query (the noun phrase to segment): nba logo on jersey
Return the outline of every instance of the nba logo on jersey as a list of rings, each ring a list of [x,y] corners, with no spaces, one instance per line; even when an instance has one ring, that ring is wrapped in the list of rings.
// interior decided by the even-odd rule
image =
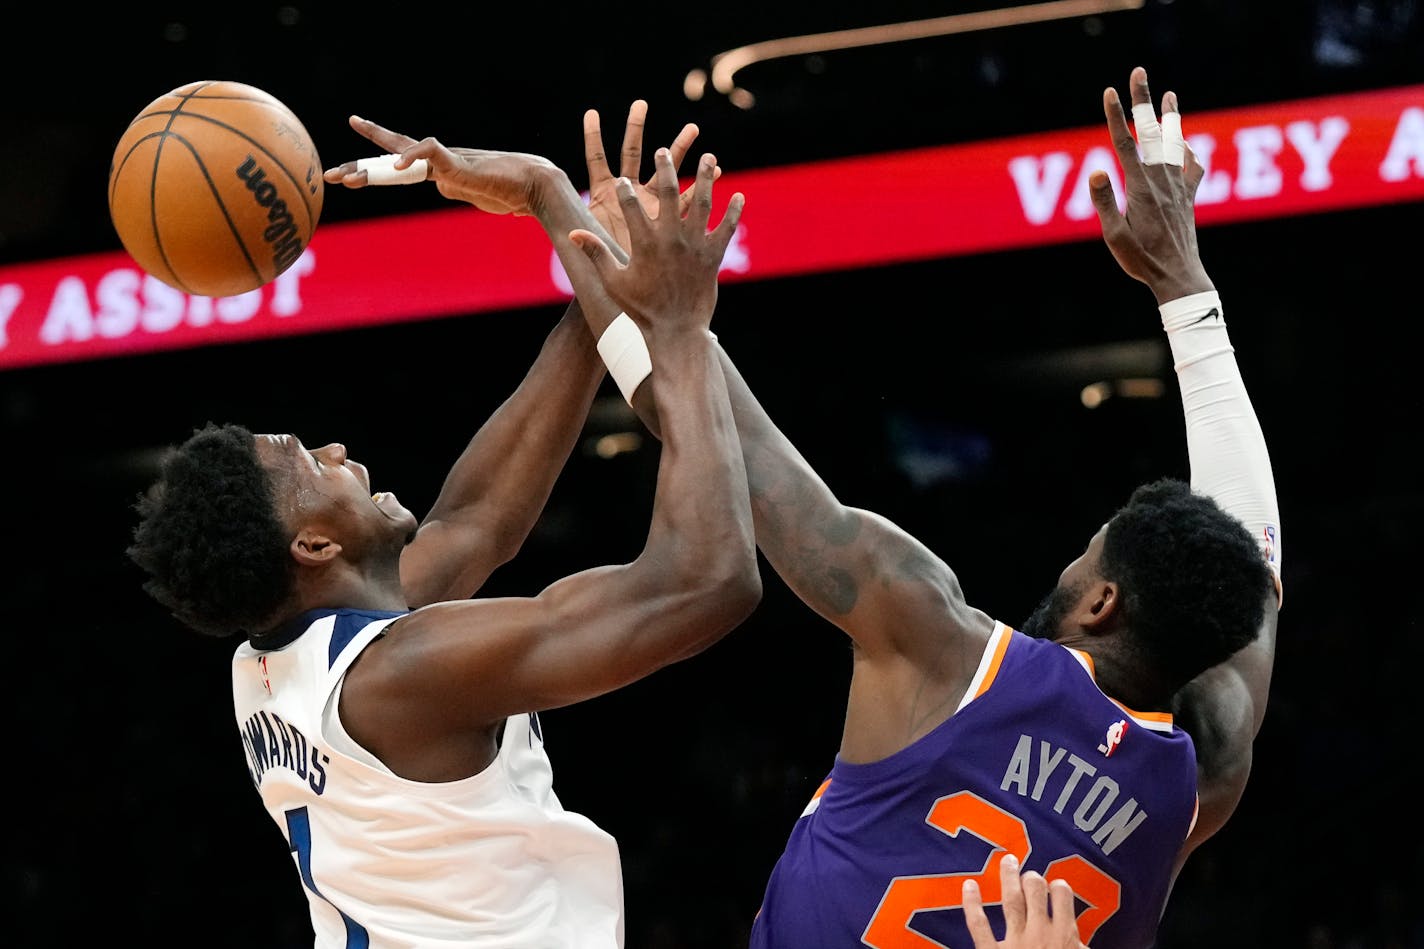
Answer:
[[[266,655],[259,657],[260,674],[263,686],[266,692],[270,695],[272,694],[272,687],[268,672],[267,661]]]
[[[1105,743],[1098,746],[1098,750],[1106,756],[1111,756],[1122,740],[1128,727],[1127,719],[1122,719],[1109,726],[1106,734]]]

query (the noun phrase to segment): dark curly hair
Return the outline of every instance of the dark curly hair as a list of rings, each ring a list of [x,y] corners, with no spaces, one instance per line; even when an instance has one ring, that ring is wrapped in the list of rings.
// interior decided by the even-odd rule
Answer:
[[[219,637],[263,631],[294,592],[295,564],[287,553],[288,535],[276,511],[274,482],[257,455],[254,434],[242,425],[209,423],[167,454],[159,478],[134,505],[140,519],[126,554],[149,575],[142,588],[170,611],[175,618],[201,634]]]
[[[1254,640],[1263,621],[1265,599],[1271,587],[1271,576],[1262,553],[1248,529],[1206,495],[1193,492],[1187,483],[1174,479],[1163,479],[1139,486],[1108,524],[1101,561],[1103,577],[1119,584],[1126,620],[1146,658],[1173,687],[1179,687],[1206,669],[1225,660]]]

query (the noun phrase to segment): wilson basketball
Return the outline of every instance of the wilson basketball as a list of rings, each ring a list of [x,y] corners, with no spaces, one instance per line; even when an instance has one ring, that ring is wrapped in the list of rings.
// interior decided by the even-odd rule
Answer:
[[[177,289],[196,296],[221,297],[248,292],[269,283],[295,263],[310,242],[323,209],[324,185],[318,153],[304,125],[284,103],[259,88],[233,81],[199,81],[185,85],[155,99],[132,120],[117,143],[109,171],[108,199],[111,219],[125,250],[146,273]]]

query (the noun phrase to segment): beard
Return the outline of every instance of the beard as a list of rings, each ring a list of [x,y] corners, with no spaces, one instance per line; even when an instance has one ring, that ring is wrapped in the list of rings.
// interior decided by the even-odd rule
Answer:
[[[1057,639],[1061,624],[1079,598],[1079,591],[1059,586],[1054,588],[1039,604],[1027,619],[1019,626],[1020,631],[1034,638],[1043,639],[1052,641]]]

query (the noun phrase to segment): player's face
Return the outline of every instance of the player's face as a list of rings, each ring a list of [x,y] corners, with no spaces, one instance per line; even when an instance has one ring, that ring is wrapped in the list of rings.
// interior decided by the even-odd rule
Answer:
[[[290,525],[311,523],[332,534],[353,556],[362,553],[369,542],[383,547],[393,543],[403,546],[413,536],[417,525],[416,517],[390,492],[372,493],[369,473],[365,466],[348,458],[344,444],[331,443],[316,449],[308,449],[294,435],[257,435],[259,456],[274,474],[280,516]]]
[[[1106,533],[1106,524],[1094,536],[1083,553],[1063,570],[1056,586],[1042,601],[1021,627],[1021,631],[1036,638],[1059,640],[1067,631],[1065,621],[1076,608],[1093,580],[1100,575],[1099,565]]]

